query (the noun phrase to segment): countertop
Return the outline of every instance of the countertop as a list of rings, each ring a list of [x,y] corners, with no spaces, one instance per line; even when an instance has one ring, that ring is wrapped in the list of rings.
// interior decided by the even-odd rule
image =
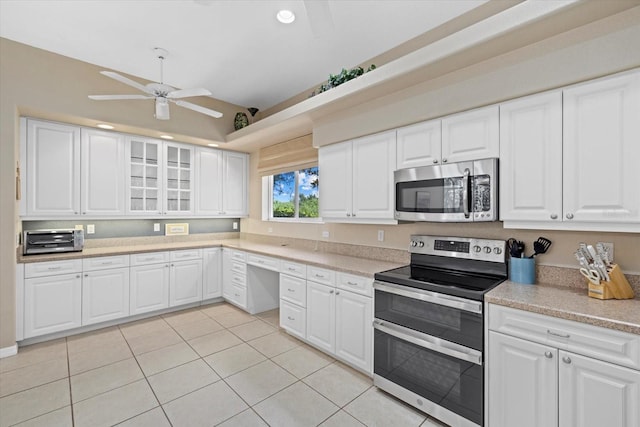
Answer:
[[[579,288],[546,284],[527,285],[506,281],[486,294],[484,298],[486,302],[560,318],[627,332],[640,335],[640,301],[637,294],[635,299],[619,300],[601,300],[588,297],[586,288]]]
[[[17,262],[22,263],[42,262],[105,256],[187,249],[215,247],[225,247],[302,263],[319,267],[329,268],[334,270],[373,278],[375,273],[403,266],[404,264],[317,251],[312,251],[291,246],[282,246],[260,243],[244,239],[227,239],[223,240],[206,240],[182,242],[110,246],[104,247],[86,248],[81,252],[70,252],[58,254],[26,255],[18,255]]]

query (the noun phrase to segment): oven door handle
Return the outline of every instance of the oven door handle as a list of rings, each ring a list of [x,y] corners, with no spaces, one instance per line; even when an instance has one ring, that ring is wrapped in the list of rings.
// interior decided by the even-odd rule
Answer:
[[[415,288],[411,288],[404,286],[385,282],[375,281],[373,286],[375,290],[424,301],[461,310],[478,314],[482,314],[482,303],[461,298]]]
[[[381,321],[376,318],[373,322],[373,328],[397,338],[434,351],[443,354],[462,360],[467,361],[482,366],[482,353],[476,350],[448,341],[425,334],[391,323]]]

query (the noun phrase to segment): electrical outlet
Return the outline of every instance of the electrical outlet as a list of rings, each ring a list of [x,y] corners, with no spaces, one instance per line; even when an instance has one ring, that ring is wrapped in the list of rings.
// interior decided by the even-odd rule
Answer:
[[[233,222],[232,226],[233,230],[237,230],[238,228],[238,222]]]
[[[154,223],[153,226],[153,231],[155,232],[159,232],[160,230],[160,223]]]
[[[322,237],[325,238],[329,238],[330,235],[329,231],[325,231],[327,230],[323,231],[322,232]]]
[[[378,230],[378,234],[377,237],[378,241],[382,242],[383,240],[384,242],[384,230]]]
[[[602,244],[604,248],[607,252],[609,256],[610,260],[614,260],[614,244],[609,242],[598,242],[598,244]]]
[[[87,227],[87,234],[95,234],[95,225],[93,224],[88,224]]]
[[[272,233],[273,232],[273,228],[271,227],[269,227],[267,231],[269,232],[267,233]]]

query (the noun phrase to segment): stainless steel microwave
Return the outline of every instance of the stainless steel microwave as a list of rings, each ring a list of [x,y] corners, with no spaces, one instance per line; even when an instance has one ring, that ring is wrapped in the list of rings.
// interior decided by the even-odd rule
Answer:
[[[497,221],[498,217],[498,158],[487,159],[396,170],[394,174],[395,186],[395,219],[409,221],[457,222]]]

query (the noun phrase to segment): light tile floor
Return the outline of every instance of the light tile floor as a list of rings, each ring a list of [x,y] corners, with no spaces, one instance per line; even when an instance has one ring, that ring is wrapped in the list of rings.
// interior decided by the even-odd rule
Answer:
[[[278,328],[278,309],[252,316],[226,303],[219,303],[181,311],[21,348],[18,355],[0,359],[0,426],[93,427],[118,425],[143,427],[182,426],[288,426],[406,426],[439,427],[443,425],[373,387],[371,379],[288,335]]]

